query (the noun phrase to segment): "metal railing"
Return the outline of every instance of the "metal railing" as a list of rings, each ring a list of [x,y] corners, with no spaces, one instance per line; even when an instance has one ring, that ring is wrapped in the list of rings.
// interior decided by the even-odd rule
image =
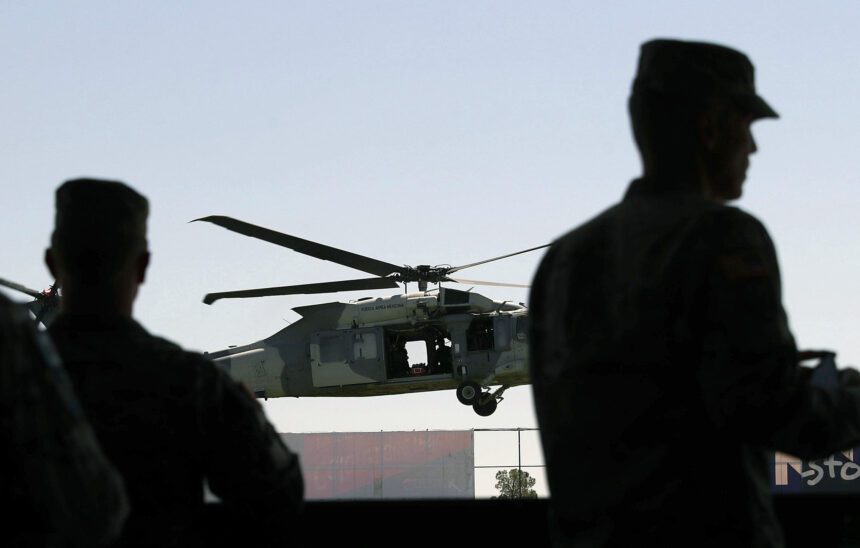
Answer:
[[[522,464],[522,431],[539,431],[539,428],[475,428],[473,432],[517,432],[517,462],[516,467],[521,477],[523,468],[545,468],[545,464]],[[515,468],[512,464],[491,464],[487,465],[475,465],[474,469],[502,469]],[[522,482],[518,483],[519,491],[518,498],[522,498]]]

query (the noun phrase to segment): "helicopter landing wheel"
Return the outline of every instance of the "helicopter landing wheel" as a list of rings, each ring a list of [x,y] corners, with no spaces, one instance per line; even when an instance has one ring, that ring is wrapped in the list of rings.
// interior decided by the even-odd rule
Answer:
[[[498,404],[497,400],[494,397],[484,402],[475,403],[473,406],[474,411],[480,416],[486,417],[492,415],[496,411]]]
[[[481,394],[481,389],[479,385],[473,381],[463,381],[457,388],[456,392],[457,398],[463,405],[476,405],[479,401]]]

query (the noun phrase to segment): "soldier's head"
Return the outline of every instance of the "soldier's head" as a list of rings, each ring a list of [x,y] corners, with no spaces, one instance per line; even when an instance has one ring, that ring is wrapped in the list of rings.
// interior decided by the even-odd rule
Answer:
[[[736,50],[716,44],[659,39],[644,43],[641,47],[637,73],[633,83],[629,106],[634,137],[641,154],[646,175],[693,176],[691,182],[708,195],[720,200],[739,198],[748,163],[748,158],[756,149],[750,130],[751,122],[760,118],[777,117],[777,113],[756,93],[753,67],[747,56]]]
[[[51,239],[51,245],[46,254],[46,262],[63,289],[64,304],[77,293],[86,295],[87,299],[103,299],[109,302],[135,299],[139,283],[143,282],[149,258],[146,234],[146,226],[149,207],[145,197],[121,182],[92,179],[78,179],[65,182],[56,191],[55,227]]]

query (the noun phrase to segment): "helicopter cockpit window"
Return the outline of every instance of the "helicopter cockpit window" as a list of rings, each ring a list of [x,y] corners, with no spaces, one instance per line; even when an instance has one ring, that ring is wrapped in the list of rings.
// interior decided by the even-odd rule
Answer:
[[[493,350],[495,346],[494,337],[494,327],[492,318],[474,318],[467,330],[467,351],[472,351]]]
[[[335,334],[331,335],[320,335],[319,342],[320,361],[326,363],[345,361],[347,358],[342,338],[340,334]]]
[[[494,349],[498,351],[502,351],[510,349],[511,331],[511,317],[506,315],[495,317],[494,324],[494,330],[495,328],[494,338],[495,342]]]
[[[529,332],[529,320],[528,316],[520,316],[516,318],[516,335],[518,340],[527,340]]]

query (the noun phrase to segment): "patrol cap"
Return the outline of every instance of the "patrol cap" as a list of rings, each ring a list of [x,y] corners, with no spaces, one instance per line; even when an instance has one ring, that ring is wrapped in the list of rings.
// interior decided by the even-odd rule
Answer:
[[[754,118],[779,117],[767,102],[756,93],[753,65],[745,54],[731,48],[711,43],[663,39],[655,39],[642,44],[637,71],[632,90],[633,95],[648,93],[666,96],[690,96],[695,97],[724,96],[732,99],[739,108],[752,114]]]
[[[146,249],[146,224],[149,208],[147,199],[125,184],[117,181],[93,179],[76,179],[65,182],[57,189],[55,197],[55,227],[51,240],[52,246],[59,249],[64,255],[84,253],[89,256],[108,257],[125,254],[137,249]]]

